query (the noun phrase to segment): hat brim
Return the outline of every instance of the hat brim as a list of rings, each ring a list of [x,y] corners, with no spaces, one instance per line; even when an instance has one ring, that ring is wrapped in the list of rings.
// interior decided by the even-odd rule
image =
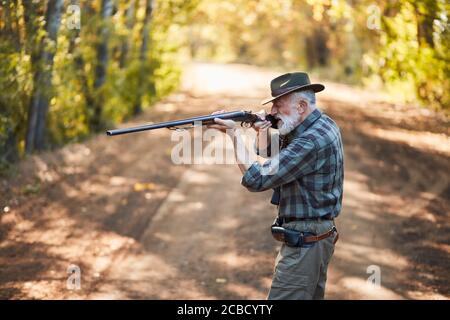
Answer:
[[[315,92],[316,93],[324,90],[325,86],[321,84],[309,84],[307,85],[297,86],[290,89],[277,96],[268,98],[262,101],[261,104],[264,105],[276,99],[286,95],[295,91],[300,91],[311,90]]]

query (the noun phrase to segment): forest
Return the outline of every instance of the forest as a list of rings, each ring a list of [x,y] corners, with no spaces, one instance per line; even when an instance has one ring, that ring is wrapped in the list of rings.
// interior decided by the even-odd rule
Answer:
[[[38,299],[265,300],[281,265],[277,254],[314,260],[317,247],[333,248],[332,259],[308,269],[319,270],[322,284],[327,267],[325,299],[450,299],[450,45],[449,25],[450,1],[443,0],[0,0],[0,299]],[[342,210],[335,210],[334,221],[320,219],[286,222],[298,231],[321,234],[319,227],[335,225],[340,235],[334,246],[328,237],[300,248],[289,250],[269,232],[275,217],[280,216],[280,206],[273,206],[272,190],[251,193],[241,183],[250,170],[242,173],[237,165],[225,165],[216,158],[234,158],[233,139],[217,130],[160,129],[113,136],[105,135],[105,130],[190,118],[222,110],[270,111],[273,105],[260,103],[271,94],[270,82],[283,73],[307,71],[312,83],[324,84],[325,90],[317,93],[317,108],[294,128],[316,128],[325,139],[313,143],[322,145],[330,137],[329,126],[312,125],[308,116],[323,113],[338,126],[342,138],[344,170],[337,169],[337,151],[303,153],[303,132],[292,149],[286,144],[287,163],[309,168],[295,175],[289,169],[280,186],[292,216],[320,210],[319,202],[332,204],[330,184],[323,177],[334,176],[334,187],[343,173],[343,190],[334,191],[342,195]],[[314,292],[316,277],[290,271],[282,287]],[[237,130],[249,143],[249,153],[254,154],[255,127]],[[314,166],[307,159],[317,157]],[[293,198],[302,194],[302,203]],[[284,187],[295,185],[295,191]]]
[[[308,70],[318,77],[357,85],[369,90],[382,89],[396,99],[420,104],[426,108],[448,111],[450,107],[449,3],[444,0],[369,1],[329,0],[285,0],[281,1],[259,0],[52,0],[0,0],[0,164],[2,168],[36,151],[57,148],[65,144],[79,141],[138,114],[178,87],[183,64],[189,61],[235,62],[275,68]]]

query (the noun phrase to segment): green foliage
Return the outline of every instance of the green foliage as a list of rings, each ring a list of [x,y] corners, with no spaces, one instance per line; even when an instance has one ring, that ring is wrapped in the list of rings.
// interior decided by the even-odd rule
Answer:
[[[0,20],[0,26],[2,30],[0,45],[0,88],[1,92],[0,97],[0,167],[6,168],[8,162],[17,160],[21,151],[23,151],[23,144],[18,137],[23,136],[26,128],[22,125],[26,122],[27,104],[32,87],[31,58],[30,54],[21,48],[25,41],[22,35],[11,29],[13,25],[23,25],[23,11],[16,11],[15,3],[6,3],[3,9],[7,9],[11,12],[15,12],[9,19]]]
[[[428,107],[450,110],[449,89],[449,3],[444,0],[373,1],[323,0],[287,0],[283,1],[255,0],[206,0],[201,2],[190,24],[184,30],[185,38],[192,57],[199,60],[213,60],[223,62],[241,62],[267,66],[276,66],[286,69],[306,69],[328,79],[357,84],[376,82],[383,83],[386,90],[406,101],[420,101]]]
[[[147,0],[128,0],[112,1],[114,7],[112,16],[106,19],[100,15],[102,0],[93,0],[65,1],[61,23],[56,41],[49,41],[45,29],[46,1],[25,2],[21,1],[0,0],[0,87],[2,91],[0,98],[0,166],[7,166],[7,162],[16,161],[24,152],[28,113],[33,87],[40,84],[35,82],[34,75],[39,68],[48,68],[39,57],[44,49],[54,51],[51,87],[41,87],[50,95],[50,104],[47,116],[47,147],[57,147],[66,143],[79,141],[93,133],[89,123],[94,115],[93,106],[96,102],[101,101],[101,121],[103,125],[111,126],[135,115],[137,105],[145,109],[178,87],[181,71],[179,65],[179,50],[182,44],[177,37],[180,26],[187,23],[198,1],[156,0],[148,28],[150,41],[143,60],[140,55],[144,29],[145,7]],[[100,31],[103,26],[107,34],[107,60],[106,81],[100,88],[94,88],[98,58],[97,47],[102,40]],[[81,14],[81,30],[69,28],[69,20],[74,19],[73,11],[67,10],[70,4],[79,5]]]
[[[104,0],[66,0],[56,42],[50,41],[46,32],[46,6],[48,1],[0,0],[0,152],[0,166],[18,159],[24,152],[25,141],[31,97],[36,86],[50,97],[50,105],[47,120],[47,146],[52,147],[83,139],[93,133],[92,120],[97,116],[100,126],[111,126],[133,116],[171,92],[178,86],[181,72],[180,61],[188,55],[194,59],[227,62],[239,62],[290,69],[306,69],[320,76],[345,82],[366,84],[380,83],[390,92],[407,101],[419,100],[429,107],[450,110],[449,3],[444,0],[371,1],[323,0],[286,0],[282,1],[262,0],[155,0],[150,24],[145,27],[146,6],[147,0],[114,0],[113,16],[102,18],[101,11]],[[96,69],[99,64],[98,45],[107,38],[106,78],[102,86],[95,88]],[[67,28],[74,13],[67,10],[69,4],[79,4],[81,11],[81,30]],[[45,68],[51,71],[52,83],[44,88],[34,76]],[[51,49],[55,53],[52,64],[46,63],[41,52]],[[369,21],[378,10],[380,14],[378,28],[369,28]],[[148,50],[142,55],[144,30],[149,30]]]
[[[403,90],[405,100],[412,100],[418,98],[429,106],[435,108],[450,108],[450,83],[448,27],[448,5],[443,1],[417,1],[403,2],[397,5],[398,12],[392,17],[387,16],[383,17],[383,31],[380,35],[379,40],[378,51],[369,53],[377,58],[378,64],[372,65],[372,71],[380,75],[390,89],[397,89],[402,86],[413,90]]]

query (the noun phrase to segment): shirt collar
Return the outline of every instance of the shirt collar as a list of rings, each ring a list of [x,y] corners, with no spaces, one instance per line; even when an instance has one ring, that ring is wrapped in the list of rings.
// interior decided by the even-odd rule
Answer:
[[[289,139],[291,139],[296,136],[298,136],[302,133],[306,131],[312,124],[322,116],[322,112],[318,109],[317,108],[309,114],[304,121],[299,124],[296,128],[286,135]]]

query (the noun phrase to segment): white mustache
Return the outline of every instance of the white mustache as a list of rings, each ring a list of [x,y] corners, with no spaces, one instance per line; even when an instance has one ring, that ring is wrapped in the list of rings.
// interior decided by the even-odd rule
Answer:
[[[275,118],[279,120],[277,121],[282,121],[282,126],[278,125],[280,134],[284,135],[292,131],[295,127],[298,120],[294,115],[288,116],[281,115],[277,115]]]

